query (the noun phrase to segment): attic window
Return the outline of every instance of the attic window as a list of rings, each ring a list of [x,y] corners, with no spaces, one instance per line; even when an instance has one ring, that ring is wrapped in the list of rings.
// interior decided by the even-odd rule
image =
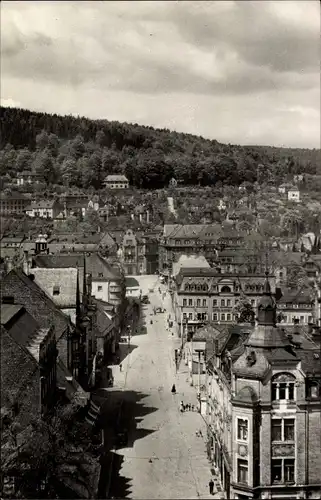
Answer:
[[[98,273],[98,277],[101,278],[103,278],[103,273],[99,272],[101,273]]]
[[[58,295],[60,294],[60,286],[56,285],[53,287],[53,295],[57,296]]]

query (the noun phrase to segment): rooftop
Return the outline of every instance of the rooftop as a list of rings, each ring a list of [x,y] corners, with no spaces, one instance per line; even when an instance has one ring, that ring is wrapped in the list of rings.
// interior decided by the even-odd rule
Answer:
[[[128,180],[126,176],[124,175],[119,175],[115,174],[113,175],[107,175],[105,179],[105,182],[128,182]]]
[[[96,253],[90,253],[88,256],[81,253],[65,253],[67,254],[43,255],[35,256],[34,261],[35,265],[39,268],[55,269],[58,268],[83,268],[85,261],[86,269],[86,273],[91,273],[93,280],[98,279],[110,280],[113,279],[120,279],[119,271],[113,268],[101,257]]]
[[[20,269],[12,269],[2,280],[2,296],[13,296],[15,303],[23,305],[29,314],[37,321],[41,328],[48,328],[51,324],[55,324],[55,332],[57,341],[62,336],[69,324],[69,320],[67,316],[61,312],[50,297],[31,279]]]
[[[54,200],[41,200],[37,201],[32,201],[30,205],[25,209],[27,210],[48,209],[52,209],[56,203],[56,201]]]
[[[76,307],[77,287],[78,269],[74,268],[33,268],[31,271],[35,278],[35,283],[39,285],[58,307],[63,308],[71,308]]]

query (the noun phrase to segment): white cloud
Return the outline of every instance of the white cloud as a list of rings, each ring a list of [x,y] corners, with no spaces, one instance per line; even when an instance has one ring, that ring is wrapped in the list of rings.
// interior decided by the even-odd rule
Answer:
[[[319,145],[320,129],[319,35],[320,21],[318,2],[257,2],[163,2],[159,1],[139,2],[5,2],[1,3],[1,55],[2,83],[1,94],[5,101],[14,101],[28,108],[65,114],[69,113],[176,129],[180,131],[196,133],[222,141],[241,143],[279,144],[311,147]]]

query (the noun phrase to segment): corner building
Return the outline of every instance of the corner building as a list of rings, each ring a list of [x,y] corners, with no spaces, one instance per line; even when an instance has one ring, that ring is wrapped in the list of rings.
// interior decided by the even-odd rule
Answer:
[[[321,497],[321,409],[320,392],[321,380],[320,347],[309,338],[299,332],[288,335],[284,329],[276,327],[276,305],[271,293],[269,281],[266,277],[263,296],[258,305],[258,322],[243,344],[230,352],[226,351],[212,364],[211,394],[230,392],[229,403],[224,396],[224,407],[218,409],[218,414],[228,414],[226,419],[222,418],[222,428],[227,425],[231,435],[226,440],[224,454],[224,442],[220,444],[223,434],[217,431],[217,425],[211,427],[212,437],[211,446],[217,448],[214,454],[214,464],[219,472],[227,497],[241,500],[250,499],[315,499]],[[221,404],[216,394],[214,407]],[[211,395],[208,399],[208,409],[211,405]]]

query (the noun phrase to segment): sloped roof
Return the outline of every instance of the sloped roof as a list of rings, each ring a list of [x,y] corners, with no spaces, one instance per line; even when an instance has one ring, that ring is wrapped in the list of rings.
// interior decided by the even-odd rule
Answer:
[[[208,324],[198,329],[193,336],[193,342],[196,341],[207,341],[216,338],[217,332],[217,331],[212,325]]]
[[[5,326],[18,312],[24,310],[24,309],[22,305],[12,304],[1,304],[1,313],[0,321],[1,319],[1,324]]]
[[[35,282],[44,290],[57,306],[63,308],[76,307],[77,289],[78,270],[74,268],[33,268],[32,273],[35,277]],[[54,287],[59,287],[59,295],[53,295]]]
[[[314,300],[311,296],[309,290],[303,288],[299,290],[293,289],[282,289],[282,296],[279,300],[278,303],[284,304],[282,303],[303,304],[310,304],[314,302]]]
[[[254,328],[251,334],[246,343],[248,345],[252,347],[273,348],[285,348],[291,345],[289,340],[286,336],[284,331],[280,328],[273,326],[269,325],[265,325],[257,324]]]
[[[57,386],[66,389],[66,396],[70,401],[74,401],[83,406],[85,406],[90,396],[90,394],[83,390],[83,389],[80,385],[71,374],[61,359],[58,356],[57,361],[57,370],[56,374],[57,378]]]
[[[26,208],[26,210],[43,209],[52,209],[57,202],[54,200],[40,200],[38,201],[32,201],[30,205]]]
[[[62,336],[69,324],[69,318],[61,312],[50,297],[33,281],[20,269],[12,269],[2,280],[2,294],[5,296],[13,296],[15,300],[15,303],[23,305],[32,317],[33,316],[42,328],[47,328],[53,322],[55,326],[55,333],[57,341]]]
[[[36,361],[24,346],[19,344],[1,324],[0,330],[1,334],[1,406],[11,406],[13,402],[23,396],[25,387],[30,383],[36,370],[38,369],[38,365]]]
[[[105,179],[105,182],[118,182],[116,181],[121,182],[128,182],[128,180],[126,176],[124,175],[119,175],[116,174],[112,175],[107,175]]]
[[[179,258],[178,262],[173,263],[173,274],[174,276],[178,274],[180,269],[188,267],[189,268],[196,268],[194,267],[203,268],[210,268],[210,266],[206,259],[203,255],[181,255]]]
[[[84,258],[86,265],[86,273],[90,273],[94,281],[96,278],[108,280],[113,279],[119,279],[120,275],[118,270],[111,267],[98,253],[95,252],[88,255],[74,253],[68,254],[41,255],[37,256],[33,259],[37,267],[42,268],[84,268]]]
[[[3,324],[12,337],[22,346],[27,347],[35,341],[40,331],[39,325],[33,316],[29,314],[23,306],[12,304],[1,304],[1,324]]]

